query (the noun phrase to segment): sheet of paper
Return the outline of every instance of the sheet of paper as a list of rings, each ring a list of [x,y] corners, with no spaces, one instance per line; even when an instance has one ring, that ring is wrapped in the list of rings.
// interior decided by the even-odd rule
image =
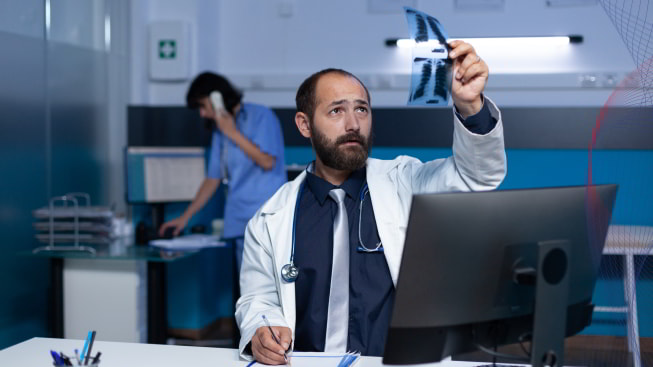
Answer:
[[[165,250],[188,251],[212,247],[225,247],[226,243],[220,240],[219,236],[199,234],[193,234],[179,237],[171,239],[163,239],[153,240],[149,242],[150,246],[154,246]]]
[[[204,157],[145,157],[144,162],[146,191],[145,195],[148,202],[167,201],[188,201],[193,199],[205,177],[205,166]]]
[[[340,363],[344,357],[344,353],[332,353],[310,352],[293,352],[291,355],[291,363],[292,367],[340,367]],[[360,356],[350,364],[343,364],[342,367],[348,367],[355,366],[360,359]],[[256,363],[252,366],[262,366],[264,364]]]
[[[453,61],[448,58],[449,47],[446,43],[448,37],[446,32],[438,20],[427,14],[409,7],[404,7],[411,37],[416,43],[412,53],[412,67],[411,86],[407,105],[418,105],[441,106],[447,105],[450,96],[452,77],[452,69]]]

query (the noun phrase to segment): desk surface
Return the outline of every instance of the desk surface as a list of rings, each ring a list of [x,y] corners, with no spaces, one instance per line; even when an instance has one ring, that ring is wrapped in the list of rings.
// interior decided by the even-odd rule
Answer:
[[[98,351],[102,352],[100,367],[142,367],[147,366],[168,367],[190,366],[197,367],[210,367],[247,366],[248,362],[239,360],[237,349],[180,346],[130,343],[108,342],[97,340],[93,346],[93,354]],[[0,351],[0,364],[4,366],[37,367],[43,367],[52,366],[52,359],[50,355],[50,350],[60,351],[67,355],[74,355],[74,349],[82,349],[84,341],[80,340],[41,338],[33,338]],[[466,367],[477,366],[479,363],[446,361],[448,362],[418,365],[425,367]],[[363,357],[357,367],[375,367],[382,366],[381,357]]]
[[[171,262],[191,256],[203,250],[181,251],[174,251],[162,250],[156,247],[144,245],[134,245],[129,241],[114,241],[113,243],[106,245],[95,244],[91,245],[87,244],[82,245],[94,248],[97,254],[93,254],[83,251],[42,251],[35,254],[30,251],[18,253],[22,256],[28,256],[54,258],[75,259],[91,259],[114,260],[140,260],[154,262]]]
[[[647,226],[615,225],[610,225],[607,233],[605,245],[603,253],[608,254],[633,255],[653,255],[653,227]]]

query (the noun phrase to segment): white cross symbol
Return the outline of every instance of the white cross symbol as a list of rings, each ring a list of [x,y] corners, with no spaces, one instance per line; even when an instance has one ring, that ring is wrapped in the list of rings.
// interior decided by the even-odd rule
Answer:
[[[175,50],[175,49],[172,45],[172,41],[162,41],[163,45],[160,48],[160,53],[162,54],[162,58],[166,58],[171,57]]]

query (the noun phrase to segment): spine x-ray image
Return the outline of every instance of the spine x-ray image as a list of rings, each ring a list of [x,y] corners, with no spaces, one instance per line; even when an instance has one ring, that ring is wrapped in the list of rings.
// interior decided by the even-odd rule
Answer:
[[[452,78],[452,69],[453,61],[447,57],[450,46],[446,43],[447,34],[437,19],[429,15],[411,8],[404,7],[411,36],[416,42],[412,55],[412,71],[411,84],[408,105],[447,105],[450,93]]]

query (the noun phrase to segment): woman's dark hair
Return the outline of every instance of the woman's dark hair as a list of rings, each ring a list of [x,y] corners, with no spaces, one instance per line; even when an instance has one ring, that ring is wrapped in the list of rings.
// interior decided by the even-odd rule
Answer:
[[[211,92],[215,91],[219,91],[222,95],[225,107],[233,116],[234,112],[234,107],[240,103],[242,99],[242,92],[233,87],[227,79],[220,75],[210,72],[203,72],[196,77],[192,82],[189,88],[186,96],[186,100],[188,108],[195,109],[199,108],[199,100],[210,95]]]
[[[296,108],[298,112],[303,112],[312,120],[314,116],[315,109],[317,104],[316,95],[316,89],[317,83],[321,77],[327,74],[334,73],[353,78],[358,81],[365,90],[368,101],[371,105],[370,95],[367,88],[360,79],[351,73],[341,69],[329,68],[317,72],[308,77],[300,86],[296,95]]]

